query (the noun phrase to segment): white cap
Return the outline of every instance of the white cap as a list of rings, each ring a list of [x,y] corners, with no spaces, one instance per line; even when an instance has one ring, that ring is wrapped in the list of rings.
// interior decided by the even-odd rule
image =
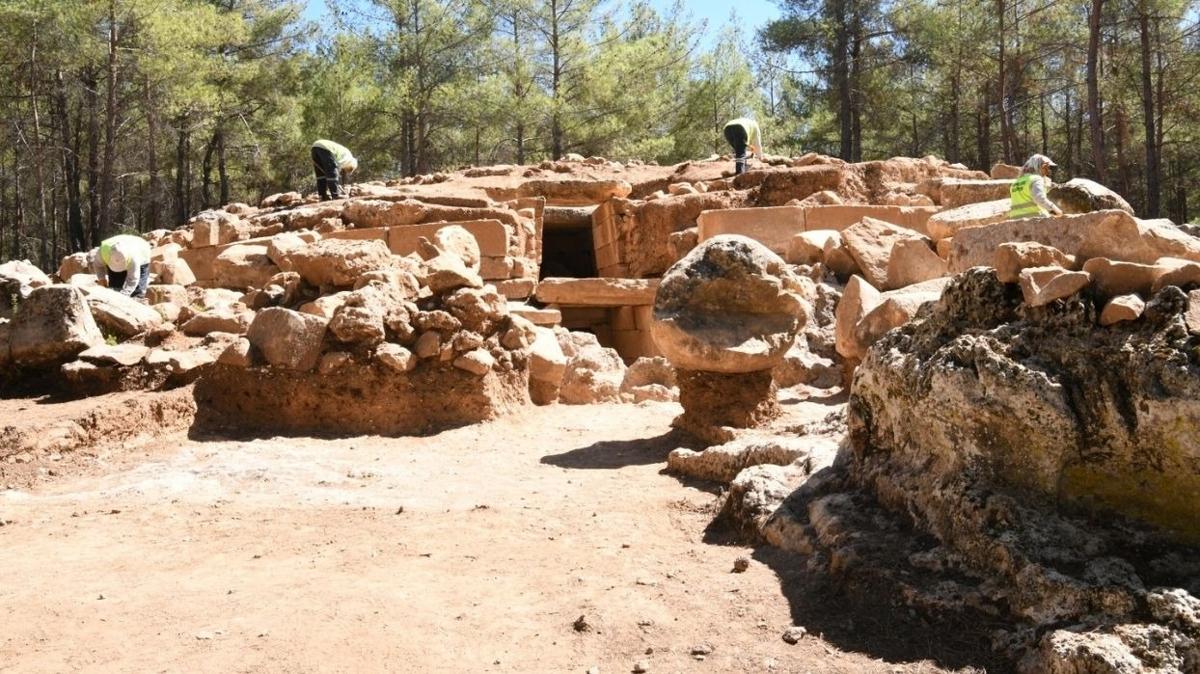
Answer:
[[[115,272],[123,272],[128,270],[128,261],[124,253],[121,252],[118,248],[114,247],[109,256],[108,267]]]
[[[356,171],[358,164],[355,158],[351,157],[342,163],[340,167],[343,171],[350,172]]]

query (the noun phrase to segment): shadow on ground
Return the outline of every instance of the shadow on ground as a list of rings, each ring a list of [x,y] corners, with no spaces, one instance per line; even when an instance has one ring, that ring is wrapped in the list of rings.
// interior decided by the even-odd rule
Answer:
[[[573,469],[589,469],[612,470],[628,466],[664,463],[671,450],[680,447],[693,447],[695,441],[681,431],[672,430],[659,436],[632,440],[610,441],[602,441],[583,447],[558,454],[547,455],[541,458],[540,463]]]
[[[930,666],[957,671],[1005,674],[1015,671],[1013,665],[992,650],[992,633],[1007,624],[991,616],[974,612],[949,612],[935,616],[909,608],[902,599],[903,588],[894,583],[880,582],[854,574],[830,575],[826,563],[814,563],[813,557],[763,544],[753,551],[754,560],[769,567],[779,579],[781,591],[789,603],[793,624],[805,628],[808,634],[818,636],[842,651],[859,653],[903,667],[903,671],[921,671]],[[705,531],[704,542],[715,545],[745,544],[745,538],[724,519],[718,517]],[[855,560],[839,560],[852,566]]]

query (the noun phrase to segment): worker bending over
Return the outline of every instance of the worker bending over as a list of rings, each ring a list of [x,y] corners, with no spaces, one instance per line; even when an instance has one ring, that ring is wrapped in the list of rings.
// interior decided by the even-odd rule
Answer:
[[[151,248],[149,243],[141,237],[132,235],[117,235],[104,240],[99,247],[91,251],[90,256],[92,267],[99,280],[106,282],[108,287],[133,298],[144,298],[149,281],[149,270],[151,255]]]
[[[1048,198],[1048,177],[1052,168],[1058,166],[1048,157],[1041,154],[1035,154],[1027,160],[1022,169],[1022,173],[1010,188],[1011,203],[1009,217],[1015,219],[1053,215],[1058,216],[1063,214],[1060,208]]]
[[[731,146],[733,150],[735,161],[735,175],[746,172],[747,146],[756,158],[762,161],[763,153],[761,131],[757,122],[750,118],[738,118],[727,123],[724,128],[724,136]]]
[[[312,144],[311,152],[317,184],[318,193],[322,201],[349,196],[342,191],[340,184],[342,178],[354,172],[357,168],[357,161],[347,148],[333,141],[321,139]]]

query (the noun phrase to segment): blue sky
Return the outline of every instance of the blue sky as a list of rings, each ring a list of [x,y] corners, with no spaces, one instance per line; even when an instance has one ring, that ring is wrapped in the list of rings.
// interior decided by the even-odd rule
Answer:
[[[706,37],[714,37],[729,20],[735,8],[740,23],[747,32],[746,37],[750,38],[754,32],[768,21],[779,16],[779,11],[773,0],[739,0],[735,2],[706,0],[683,0],[685,13],[690,14],[694,19],[707,21]],[[306,0],[308,7],[305,16],[317,21],[326,11],[326,0]],[[665,11],[671,7],[673,0],[649,0],[650,4],[661,11]],[[338,0],[338,2],[346,2],[350,0]]]

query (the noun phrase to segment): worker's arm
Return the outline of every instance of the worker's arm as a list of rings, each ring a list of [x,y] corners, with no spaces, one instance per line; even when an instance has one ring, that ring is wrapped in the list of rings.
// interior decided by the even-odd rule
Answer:
[[[137,289],[141,279],[140,275],[142,270],[142,264],[135,262],[131,262],[126,274],[126,278],[123,286],[120,291],[122,295],[132,296]]]
[[[1038,177],[1031,181],[1031,191],[1034,201],[1042,208],[1052,215],[1062,215],[1061,209],[1049,199],[1047,192],[1046,185],[1047,180],[1043,177]]]
[[[91,263],[92,269],[98,280],[102,284],[107,282],[107,267],[100,254],[99,250],[95,250],[95,255],[91,257]],[[69,281],[69,279],[61,279],[65,282]]]

